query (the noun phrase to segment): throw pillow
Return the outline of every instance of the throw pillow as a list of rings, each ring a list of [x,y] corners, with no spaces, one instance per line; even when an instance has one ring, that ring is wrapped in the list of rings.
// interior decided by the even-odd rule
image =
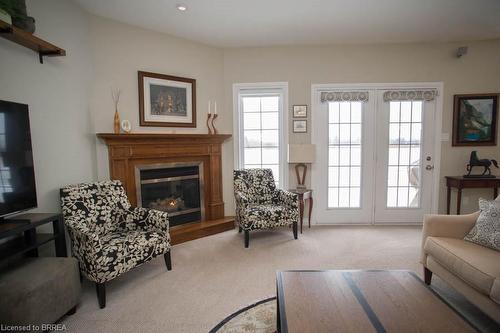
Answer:
[[[480,214],[474,226],[464,239],[471,242],[487,247],[500,251],[500,202],[496,201],[491,201],[480,198],[479,201]]]

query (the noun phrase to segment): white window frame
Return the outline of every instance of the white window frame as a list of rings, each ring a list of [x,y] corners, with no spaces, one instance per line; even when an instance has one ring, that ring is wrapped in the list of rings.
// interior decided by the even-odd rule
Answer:
[[[287,160],[288,138],[288,82],[258,82],[256,83],[237,83],[233,84],[233,119],[234,147],[234,169],[241,169],[243,166],[243,129],[242,125],[243,121],[243,112],[241,112],[241,94],[248,93],[256,94],[277,93],[281,95],[281,99],[279,117],[280,134],[279,139],[280,159],[279,157],[280,171],[279,187],[283,189],[288,189],[289,173],[289,169]]]

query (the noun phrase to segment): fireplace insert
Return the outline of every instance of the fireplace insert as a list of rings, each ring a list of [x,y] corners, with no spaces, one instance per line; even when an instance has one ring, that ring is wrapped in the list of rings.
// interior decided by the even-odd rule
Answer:
[[[169,213],[170,227],[192,222],[198,222],[202,220],[204,215],[203,194],[203,164],[201,163],[170,163],[138,166],[136,169],[136,176],[138,205],[142,207],[155,209],[168,212]]]

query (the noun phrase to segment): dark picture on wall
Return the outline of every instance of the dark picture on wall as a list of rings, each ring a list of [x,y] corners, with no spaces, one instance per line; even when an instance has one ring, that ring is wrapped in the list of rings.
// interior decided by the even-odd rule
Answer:
[[[139,80],[140,126],[147,126],[184,127],[196,127],[196,122],[195,87],[196,81],[192,79],[139,71],[138,76]]]
[[[496,145],[496,136],[498,105],[498,94],[469,94],[467,95],[455,95],[454,100],[453,135],[453,146],[469,146]]]

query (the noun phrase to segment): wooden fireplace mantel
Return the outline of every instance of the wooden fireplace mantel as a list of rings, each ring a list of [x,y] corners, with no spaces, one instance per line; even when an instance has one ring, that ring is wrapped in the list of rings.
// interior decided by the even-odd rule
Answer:
[[[102,139],[109,145],[113,145],[125,143],[144,144],[151,144],[166,143],[170,144],[181,143],[192,143],[217,144],[221,144],[232,136],[231,134],[217,134],[213,135],[205,134],[174,134],[152,133],[139,133],[125,134],[103,133],[98,133],[97,136]]]
[[[122,181],[132,205],[137,205],[136,182],[136,167],[145,165],[182,162],[203,162],[203,168],[204,186],[203,190],[204,198],[205,217],[202,222],[177,226],[171,228],[172,244],[178,243],[234,228],[234,218],[224,216],[224,205],[222,193],[222,163],[221,159],[222,143],[232,136],[228,134],[211,135],[207,134],[167,134],[145,133],[124,134],[98,133],[97,136],[105,142],[108,147],[110,178]]]

